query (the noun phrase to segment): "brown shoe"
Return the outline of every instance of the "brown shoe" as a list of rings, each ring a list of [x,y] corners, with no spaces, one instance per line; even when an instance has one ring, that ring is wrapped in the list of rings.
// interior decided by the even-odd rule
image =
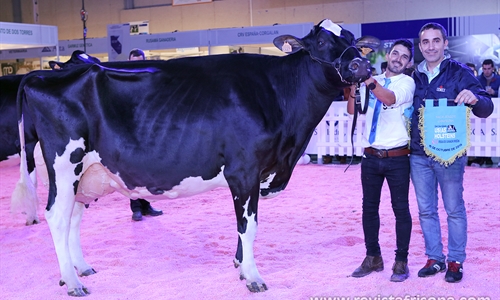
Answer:
[[[399,261],[395,261],[395,262],[392,269],[393,273],[390,279],[390,281],[395,282],[402,282],[405,280],[409,277],[409,270],[406,262]]]
[[[359,278],[368,275],[374,271],[379,272],[383,270],[384,268],[383,260],[381,256],[366,256],[360,267],[359,267],[353,272],[351,276]]]

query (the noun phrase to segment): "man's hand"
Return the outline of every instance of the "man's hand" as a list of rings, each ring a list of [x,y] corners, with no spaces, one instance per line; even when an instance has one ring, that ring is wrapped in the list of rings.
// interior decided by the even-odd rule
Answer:
[[[496,92],[490,87],[492,86],[487,86],[485,89],[488,94],[492,95]]]
[[[465,89],[458,94],[454,102],[458,104],[464,104],[475,105],[478,101],[477,97],[469,90]]]

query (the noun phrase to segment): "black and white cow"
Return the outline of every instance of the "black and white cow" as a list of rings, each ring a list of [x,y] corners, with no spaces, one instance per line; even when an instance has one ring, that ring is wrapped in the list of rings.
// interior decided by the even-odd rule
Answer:
[[[18,122],[16,101],[18,89],[24,75],[10,75],[6,76],[0,76],[0,168],[3,168],[19,164],[20,160],[19,158],[20,148]],[[35,193],[33,200],[20,206],[12,205],[11,210],[16,211],[22,210],[26,215],[26,224],[30,225],[39,223],[38,212],[38,199]],[[36,187],[36,179],[37,179],[33,157],[34,153],[34,144],[30,144],[25,150],[28,158],[28,166],[25,165],[25,172],[29,172],[30,180]],[[33,125],[30,118],[26,118],[24,126],[27,128],[25,135],[28,140],[33,140]]]
[[[0,167],[6,167],[19,164],[19,156],[20,148],[16,101],[19,86],[24,75],[10,75],[6,76],[0,76]],[[72,54],[69,60],[65,62],[52,61],[48,62],[52,69],[64,69],[81,64],[86,64],[99,63],[100,60],[87,54],[80,50],[75,50]],[[33,181],[36,181],[36,176],[34,160],[32,159],[35,144],[31,143],[26,149],[28,160],[28,171]],[[25,212],[30,212],[26,214],[26,225],[31,225],[39,222],[37,211],[38,203],[32,203],[32,209],[24,209]],[[25,127],[27,133],[34,133],[34,129],[30,118],[25,118]]]
[[[19,163],[19,133],[17,124],[16,101],[17,92],[22,79],[24,75],[9,75],[5,76],[0,76],[0,165],[5,164],[14,165]]]
[[[328,20],[324,20],[302,39],[287,35],[278,37],[273,41],[277,47],[292,54],[283,57],[248,54],[234,54],[156,61],[126,62],[128,70],[109,68],[98,64],[81,66],[56,72],[37,71],[24,76],[18,98],[23,113],[19,114],[20,134],[24,133],[22,115],[26,112],[33,120],[47,169],[49,185],[49,195],[45,214],[52,234],[62,277],[60,283],[67,285],[69,296],[83,296],[90,293],[75,274],[90,274],[94,269],[84,260],[80,244],[79,227],[84,205],[101,195],[117,191],[130,198],[157,200],[190,196],[220,186],[228,186],[232,195],[237,221],[238,243],[234,263],[251,292],[260,292],[268,289],[257,268],[252,251],[257,227],[257,209],[259,196],[273,196],[284,189],[316,126],[328,109],[332,101],[345,87],[368,79],[371,65],[356,51],[353,34]],[[22,179],[12,198],[13,204],[30,199],[19,195],[29,193],[27,175],[21,172]],[[25,161],[25,153],[21,150],[21,158]]]

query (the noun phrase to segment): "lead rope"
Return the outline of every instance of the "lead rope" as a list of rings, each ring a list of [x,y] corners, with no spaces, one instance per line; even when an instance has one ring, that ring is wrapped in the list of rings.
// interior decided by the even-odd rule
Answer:
[[[356,96],[354,106],[354,112],[353,121],[351,129],[351,139],[352,155],[348,165],[344,171],[344,174],[351,165],[353,161],[354,153],[354,144],[353,140],[354,134],[356,128],[358,112],[360,114],[364,114],[366,113],[368,108],[369,90],[368,88],[365,88],[365,103],[363,108],[359,111],[358,108],[358,103],[360,109],[361,105],[361,97],[359,93],[359,84],[356,90]]]

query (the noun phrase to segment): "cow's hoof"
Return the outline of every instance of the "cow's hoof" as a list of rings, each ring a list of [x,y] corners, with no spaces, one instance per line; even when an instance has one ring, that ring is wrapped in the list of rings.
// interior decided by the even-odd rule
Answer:
[[[90,291],[84,286],[80,287],[82,288],[75,288],[71,290],[68,289],[67,295],[74,297],[81,297],[86,296],[90,294]],[[62,280],[60,280],[59,283],[60,286],[64,286],[65,284],[66,283]]]
[[[92,268],[89,269],[81,273],[80,276],[88,276],[98,273]]]
[[[235,269],[236,268],[238,268],[239,267],[241,263],[235,258],[233,261]]]
[[[263,292],[267,290],[269,290],[268,289],[265,283],[259,284],[256,282],[252,282],[251,284],[247,284],[247,288],[252,292],[256,293],[257,292]]]
[[[39,224],[40,222],[38,218],[36,218],[32,220],[27,220],[26,222],[26,226],[30,226],[32,225]]]
[[[85,287],[81,287],[83,288],[76,288],[70,291],[69,289],[68,291],[68,295],[74,297],[82,297],[86,296],[90,294],[90,291]]]

